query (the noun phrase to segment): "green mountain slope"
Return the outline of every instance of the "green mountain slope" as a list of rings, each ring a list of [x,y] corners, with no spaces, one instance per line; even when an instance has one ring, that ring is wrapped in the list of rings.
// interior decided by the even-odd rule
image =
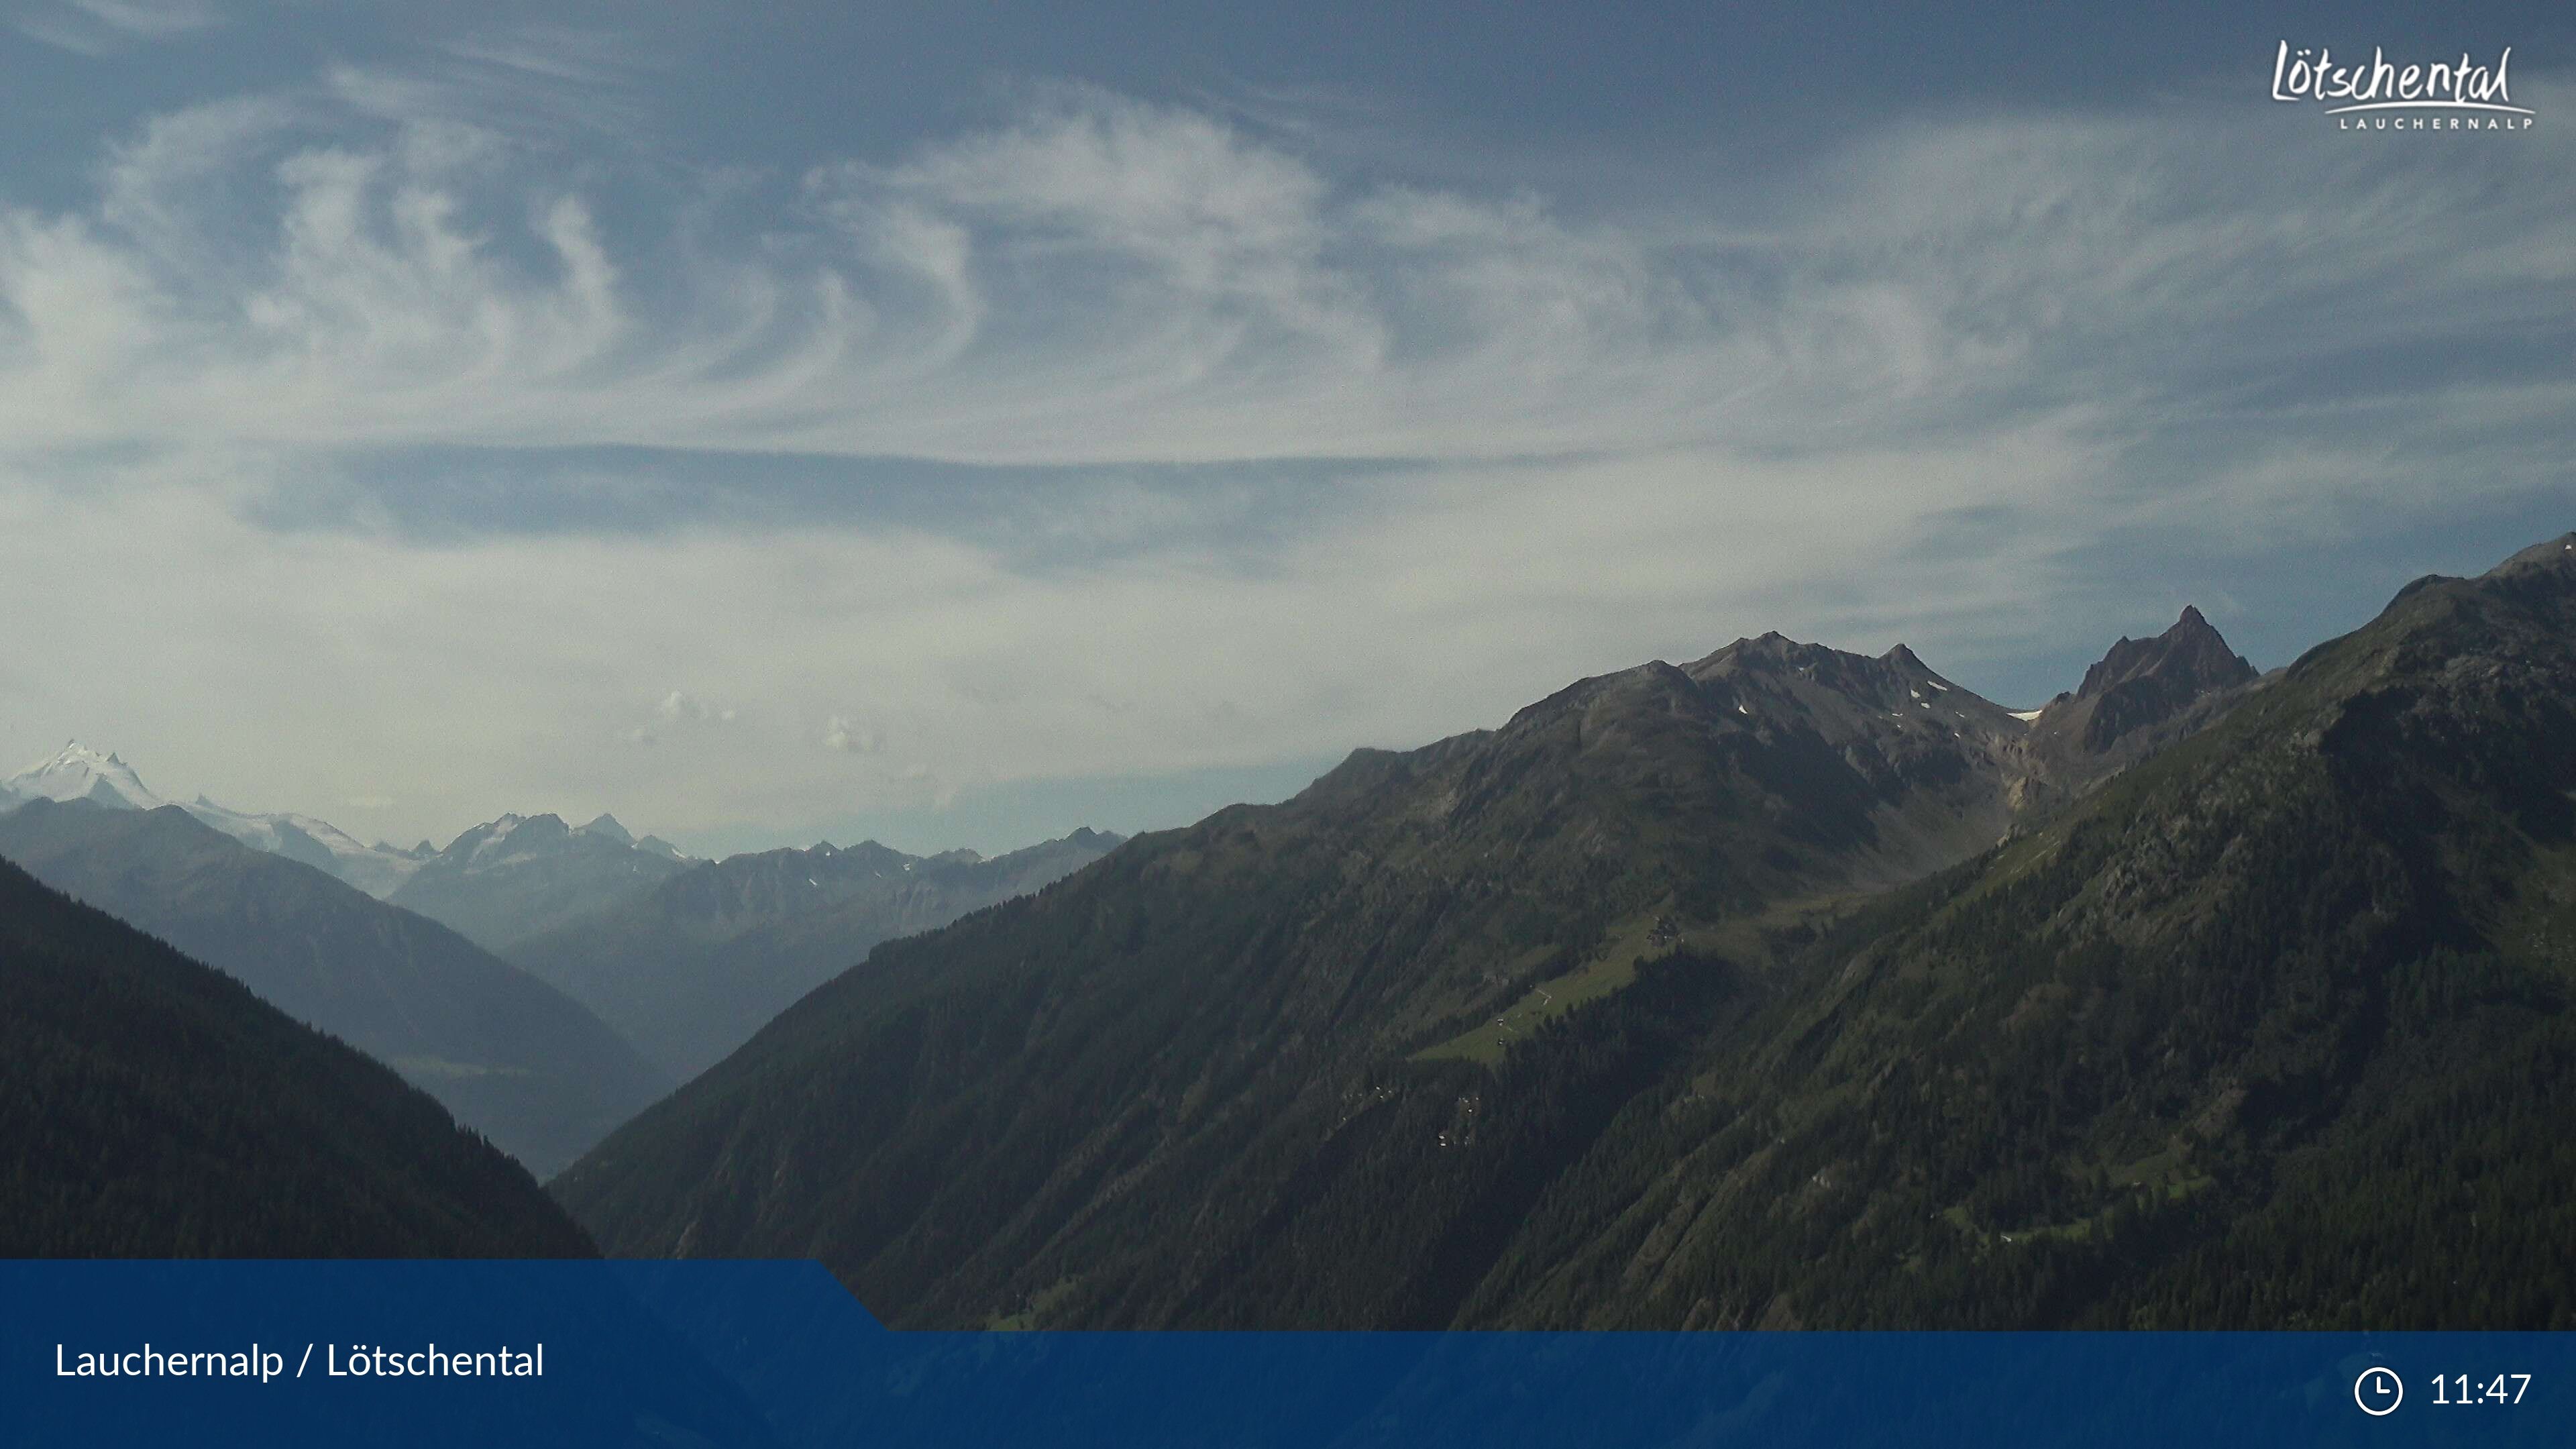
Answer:
[[[310,866],[253,849],[172,807],[128,812],[39,800],[0,817],[0,856],[243,981],[263,999],[385,1061],[541,1175],[554,1172],[667,1089],[668,1079],[577,1003],[430,920],[380,902]]]
[[[0,1256],[588,1256],[591,1246],[524,1170],[385,1068],[262,1003],[240,984],[0,863]]]
[[[2420,582],[2366,629],[2314,651],[2217,727],[2146,763],[2046,831],[1886,904],[1877,920],[1816,951],[1692,1078],[1639,1099],[1588,1149],[1584,1180],[1557,1182],[1461,1314],[1476,1322],[2442,1327],[2576,1325],[2576,1154],[2560,1127],[2576,1109],[2576,1036],[2566,1008],[2576,957],[2576,556],[2558,539],[2479,579]]]
[[[1296,1188],[1316,1152],[1390,1079],[1481,1075],[1465,1061],[1489,1037],[1522,1038],[1577,1001],[1617,989],[1637,957],[1713,940],[1758,952],[1846,895],[1967,855],[1992,842],[2008,820],[2000,765],[2024,727],[2005,712],[1941,680],[1903,649],[1871,660],[1770,637],[1736,644],[1686,669],[1660,663],[1575,685],[1491,731],[1399,755],[1364,750],[1286,806],[1235,808],[1187,830],[1139,838],[1075,878],[927,937],[886,945],[572,1170],[558,1190],[618,1251],[815,1254],[853,1282],[874,1310],[908,1321],[978,1321],[1065,1277],[1144,1296],[1104,1321],[1166,1322]],[[1408,1068],[1416,1053],[1453,1065]]]
[[[2555,1325],[2576,1324],[2576,1162],[2560,1130],[2576,1103],[2567,978],[2576,956],[2576,554],[2558,539],[2477,580],[2419,583],[2372,624],[2255,687],[2221,650],[2193,650],[2211,695],[2133,700],[2172,743],[1995,842],[2033,777],[2021,723],[1895,656],[1873,662],[1771,639],[1578,685],[1492,733],[1350,762],[1294,801],[1147,838],[1041,896],[881,950],[567,1172],[555,1190],[612,1253],[816,1255],[894,1322],[1110,1325]]]

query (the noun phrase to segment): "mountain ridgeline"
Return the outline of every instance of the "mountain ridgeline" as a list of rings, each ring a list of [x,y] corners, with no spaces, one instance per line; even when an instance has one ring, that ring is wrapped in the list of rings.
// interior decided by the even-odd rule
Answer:
[[[917,858],[872,843],[696,861],[656,836],[635,837],[609,814],[573,827],[554,814],[506,815],[464,831],[446,847],[369,845],[312,816],[173,802],[151,790],[122,758],[75,743],[0,784],[0,850],[48,882],[160,935],[247,983],[264,998],[384,1059],[542,1174],[551,1174],[672,1085],[721,1058],[786,1006],[890,937],[933,928],[1072,872],[1115,846],[1120,838],[1086,830],[989,861],[968,850]]]
[[[656,837],[634,838],[611,816],[603,815],[584,826],[572,827],[551,813],[525,817],[512,814],[465,831],[443,850],[423,853],[408,877],[385,897],[390,903],[436,920],[488,950],[505,954],[519,941],[543,933],[649,887],[685,869],[691,862]]]
[[[692,1077],[734,1050],[794,1001],[857,962],[879,942],[930,929],[1069,875],[1114,848],[1122,838],[1086,829],[989,860],[962,849],[924,858],[869,842],[845,849],[824,843],[805,850],[782,849],[699,863],[507,948],[507,957],[592,1009],[679,1081]]]
[[[2556,1127],[2576,1104],[2566,989],[2576,947],[2576,540],[2553,540],[2474,580],[2421,580],[2370,625],[2261,680],[2194,610],[2158,639],[2121,642],[2074,691],[2024,715],[1973,696],[1900,647],[1873,659],[1770,636],[1578,683],[1489,730],[1401,754],[1362,750],[1294,799],[1139,838],[1073,878],[930,935],[886,944],[567,1171],[554,1191],[614,1254],[816,1256],[888,1321],[919,1326],[2569,1326],[2576,1323],[2576,1155]]]
[[[257,812],[228,808],[200,795],[192,802],[173,801],[153,791],[121,757],[71,742],[50,759],[0,782],[0,814],[29,802],[81,803],[109,810],[147,812],[171,806],[258,851],[310,865],[373,897],[423,914],[493,950],[620,898],[695,863],[668,842],[654,836],[634,837],[612,816],[604,814],[575,828],[553,814],[507,815],[468,829],[442,850],[425,840],[410,848],[366,843],[322,819],[292,812]]]
[[[571,1257],[592,1255],[590,1242],[515,1163],[380,1064],[267,1006],[239,983],[0,862],[0,1113],[0,1257]]]
[[[275,1006],[382,1059],[542,1175],[550,1175],[670,1087],[672,1081],[577,1003],[438,924],[370,897],[313,866],[253,848],[175,807],[114,808],[86,796],[62,804],[41,796],[0,817],[0,854],[39,878],[234,976]]]

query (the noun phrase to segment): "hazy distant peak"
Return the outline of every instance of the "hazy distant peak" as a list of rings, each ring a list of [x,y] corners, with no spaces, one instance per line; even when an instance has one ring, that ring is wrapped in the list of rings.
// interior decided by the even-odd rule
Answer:
[[[462,832],[439,854],[458,859],[470,869],[535,855],[549,855],[564,850],[603,850],[626,848],[676,859],[687,859],[674,846],[653,837],[635,838],[611,815],[604,814],[579,828],[571,827],[556,813],[545,812],[529,815],[507,813]]]
[[[591,821],[570,831],[571,835],[603,839],[652,855],[675,861],[688,861],[694,859],[670,842],[655,835],[636,837],[611,813],[603,813]],[[540,819],[552,820],[551,815]]]
[[[42,798],[61,802],[82,799],[117,809],[150,809],[169,803],[146,787],[134,770],[116,754],[97,752],[74,739],[48,759],[35,764],[0,785],[0,799],[24,801]]]
[[[612,814],[603,813],[585,825],[578,827],[577,833],[605,836],[622,844],[635,844],[634,837]]]
[[[0,784],[0,808],[42,799],[63,803],[78,801],[109,809],[148,811],[170,808],[256,849],[313,865],[376,894],[391,889],[407,866],[398,853],[373,851],[327,822],[293,813],[252,813],[225,807],[201,792],[185,804],[164,798],[144,785],[136,771],[116,754],[99,752],[73,740],[47,760]]]

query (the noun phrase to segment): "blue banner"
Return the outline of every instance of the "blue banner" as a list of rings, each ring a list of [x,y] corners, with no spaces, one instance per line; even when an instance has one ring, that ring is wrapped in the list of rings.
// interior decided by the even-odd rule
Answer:
[[[808,1263],[0,1262],[0,1444],[950,1446],[1444,1446],[2068,1446],[2166,1448],[2576,1444],[2576,1334],[2435,1334],[893,1333],[876,1324],[821,1268]]]

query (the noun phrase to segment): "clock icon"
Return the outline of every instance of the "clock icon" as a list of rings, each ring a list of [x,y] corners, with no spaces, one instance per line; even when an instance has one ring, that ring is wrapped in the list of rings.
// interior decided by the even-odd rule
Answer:
[[[2385,1367],[2374,1367],[2364,1370],[2356,1380],[2353,1392],[2356,1403],[2364,1413],[2376,1417],[2383,1417],[2396,1411],[2403,1399],[2403,1387],[2397,1373]]]

